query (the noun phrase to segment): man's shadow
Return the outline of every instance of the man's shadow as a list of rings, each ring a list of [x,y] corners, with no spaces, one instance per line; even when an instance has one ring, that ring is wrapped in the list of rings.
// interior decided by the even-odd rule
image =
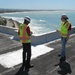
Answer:
[[[25,71],[23,65],[15,75],[30,75],[28,74],[29,70],[30,69],[25,69]]]
[[[64,62],[61,64],[60,62],[58,65],[55,66],[58,66],[59,64],[59,66],[61,70],[58,70],[58,74],[63,75],[71,74],[72,72],[70,65],[68,62]]]

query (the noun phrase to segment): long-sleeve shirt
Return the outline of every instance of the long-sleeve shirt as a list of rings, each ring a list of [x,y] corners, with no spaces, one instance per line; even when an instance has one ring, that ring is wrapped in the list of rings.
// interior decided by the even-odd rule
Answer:
[[[68,29],[68,31],[71,31],[72,27],[71,23]]]

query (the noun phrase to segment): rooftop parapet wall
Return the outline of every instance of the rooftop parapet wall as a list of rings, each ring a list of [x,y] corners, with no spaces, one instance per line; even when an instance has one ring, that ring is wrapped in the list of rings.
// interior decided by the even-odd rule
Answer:
[[[31,38],[32,42],[32,45],[37,45],[47,43],[54,40],[61,38],[60,37],[59,33],[55,31],[51,32],[43,34],[38,35],[34,34],[33,34]],[[7,34],[13,35],[15,37],[12,39],[19,41],[19,37],[17,31],[19,29],[13,28],[2,26],[0,26],[0,32]],[[72,34],[74,34],[75,32],[75,27],[73,27],[71,33]]]
[[[32,43],[33,45],[37,45],[47,43],[51,41],[53,41],[60,38],[60,36],[58,32],[54,31],[51,32],[39,35],[33,35],[32,38]],[[74,34],[75,32],[75,27],[73,27],[71,33],[72,34]]]
[[[17,28],[7,27],[9,26],[4,26],[0,25],[0,32],[7,34],[14,35],[15,31],[16,29],[17,31]]]

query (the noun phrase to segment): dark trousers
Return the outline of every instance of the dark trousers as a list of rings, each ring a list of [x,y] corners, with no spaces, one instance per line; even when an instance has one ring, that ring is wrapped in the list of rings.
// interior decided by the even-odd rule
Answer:
[[[31,54],[31,43],[23,43],[23,65],[28,66],[30,66]]]
[[[61,37],[62,47],[61,53],[61,57],[65,57],[66,55],[66,48],[67,38]]]

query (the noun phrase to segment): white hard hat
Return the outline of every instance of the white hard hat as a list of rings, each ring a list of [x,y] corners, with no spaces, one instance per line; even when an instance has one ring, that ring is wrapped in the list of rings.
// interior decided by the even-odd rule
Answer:
[[[27,16],[23,19],[26,20],[30,22],[31,21],[30,17]]]
[[[62,15],[61,18],[68,19],[69,19],[67,15]]]

